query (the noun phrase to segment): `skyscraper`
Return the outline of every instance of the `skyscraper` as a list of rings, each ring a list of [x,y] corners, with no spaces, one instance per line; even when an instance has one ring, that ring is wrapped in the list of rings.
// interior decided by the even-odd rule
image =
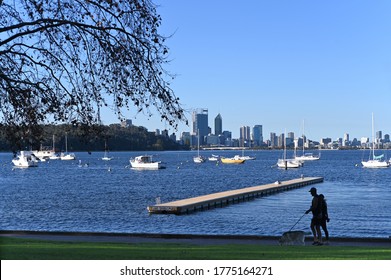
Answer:
[[[349,138],[349,134],[347,133],[345,133],[343,139],[342,146],[349,146],[350,139]]]
[[[257,146],[261,146],[263,142],[263,129],[262,125],[255,125],[253,128],[253,136],[254,144]]]
[[[218,114],[215,118],[214,122],[215,128],[215,133],[213,133],[217,136],[222,134],[222,118],[220,114]]]
[[[199,134],[200,144],[204,144],[204,137],[208,135],[208,109],[200,109],[200,108],[193,111],[193,132],[194,136]]]
[[[381,142],[382,138],[382,131],[377,131],[376,134],[376,139],[377,141],[375,142]]]
[[[272,147],[272,148],[277,146],[278,143],[276,142],[278,142],[277,139],[276,133],[272,132],[270,134],[270,147]]]
[[[251,136],[250,127],[248,126],[242,126],[240,129],[240,144],[242,147],[246,146],[248,147],[250,143],[250,134]]]

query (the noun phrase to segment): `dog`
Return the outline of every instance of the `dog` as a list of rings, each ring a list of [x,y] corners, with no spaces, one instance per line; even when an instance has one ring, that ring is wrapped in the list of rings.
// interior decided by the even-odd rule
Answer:
[[[305,232],[303,231],[289,231],[284,233],[283,233],[282,237],[279,240],[279,244],[282,245],[300,245],[304,246],[305,244]]]

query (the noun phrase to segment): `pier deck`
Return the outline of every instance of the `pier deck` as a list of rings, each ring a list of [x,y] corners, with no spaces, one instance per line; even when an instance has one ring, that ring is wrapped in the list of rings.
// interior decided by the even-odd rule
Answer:
[[[263,185],[250,187],[234,190],[221,192],[185,199],[155,205],[147,207],[149,213],[154,214],[187,214],[199,210],[205,210],[218,207],[221,207],[242,201],[251,200],[255,198],[273,194],[279,192],[302,187],[309,185],[323,182],[323,177],[305,177],[286,181],[278,181],[274,183]]]

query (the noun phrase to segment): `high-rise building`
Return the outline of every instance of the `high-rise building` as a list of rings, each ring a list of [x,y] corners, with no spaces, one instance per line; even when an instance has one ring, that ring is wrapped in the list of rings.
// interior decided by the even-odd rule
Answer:
[[[332,144],[332,139],[330,138],[321,138],[320,143],[321,146],[325,148],[327,148],[327,147],[331,142]]]
[[[220,114],[218,114],[215,118],[214,123],[215,129],[215,133],[214,133],[216,136],[221,135],[223,130],[222,129],[222,118]]]
[[[284,147],[285,143],[285,133],[283,133],[278,137],[278,141],[277,146],[280,147]]]
[[[201,145],[204,144],[204,137],[208,135],[209,130],[208,123],[208,109],[196,109],[193,113],[193,132],[194,136],[199,134],[199,140]]]
[[[276,133],[272,132],[270,134],[270,147],[272,147],[272,148],[277,146],[278,142],[277,144],[278,141],[277,138]]]
[[[241,127],[240,128],[240,144],[243,148],[244,146],[249,147],[251,142],[251,136],[250,127],[248,126],[243,126]]]
[[[343,138],[342,145],[343,146],[349,146],[350,139],[349,138],[349,134],[347,133],[345,133]]]
[[[295,132],[288,132],[287,137],[288,138],[294,139],[295,138],[294,133]]]
[[[381,142],[382,138],[382,131],[377,131],[376,134],[376,142]]]
[[[293,146],[294,144],[294,132],[288,132],[287,137],[285,139],[286,142],[285,143],[286,146],[289,147]]]
[[[259,146],[261,146],[263,143],[263,129],[262,125],[255,125],[253,128],[253,135],[254,145]]]
[[[192,139],[190,133],[191,132],[182,132],[181,140],[184,145],[190,146],[192,144],[191,139]]]

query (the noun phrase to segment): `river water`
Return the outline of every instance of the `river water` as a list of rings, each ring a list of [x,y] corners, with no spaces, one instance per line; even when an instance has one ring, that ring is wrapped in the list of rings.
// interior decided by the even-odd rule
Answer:
[[[67,231],[133,233],[163,233],[229,235],[280,235],[291,228],[310,206],[312,197],[308,191],[310,187],[306,187],[259,198],[251,201],[187,215],[149,215],[146,207],[156,203],[157,198],[164,202],[217,192],[253,186],[297,178],[301,176],[324,176],[325,182],[314,185],[327,199],[331,221],[328,225],[331,237],[391,237],[391,169],[363,169],[359,162],[368,156],[369,151],[323,151],[319,161],[305,163],[303,168],[292,170],[282,170],[275,167],[278,158],[282,156],[282,151],[246,151],[246,155],[256,156],[256,160],[248,161],[241,165],[227,165],[208,162],[201,164],[193,163],[192,158],[196,153],[192,151],[152,152],[155,158],[166,163],[167,168],[160,170],[133,170],[129,168],[129,158],[142,154],[138,152],[114,152],[110,154],[115,158],[108,163],[99,159],[104,155],[98,152],[90,154],[83,152],[76,153],[77,161],[57,161],[41,162],[37,168],[21,169],[13,168],[11,163],[12,155],[8,153],[0,153],[0,230]],[[303,217],[293,229],[309,231],[310,214]],[[201,151],[202,155],[209,156],[213,153],[225,156],[232,156],[238,153],[233,151]],[[78,160],[82,161],[81,168]]]

